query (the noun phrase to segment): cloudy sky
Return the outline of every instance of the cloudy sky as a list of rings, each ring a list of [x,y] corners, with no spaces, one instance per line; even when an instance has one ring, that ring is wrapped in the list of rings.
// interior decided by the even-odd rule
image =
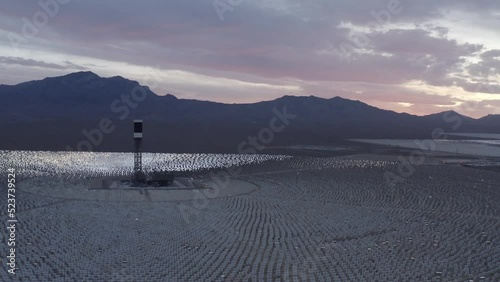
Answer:
[[[500,113],[500,0],[418,0],[189,0],[153,0],[143,1],[121,0],[56,0],[22,1],[3,1],[0,12],[0,84],[11,84],[84,70],[92,71],[104,77],[120,75],[149,85],[152,79],[159,82],[149,86],[159,95],[170,93],[179,97],[235,103],[269,100],[285,95],[311,95],[328,98],[336,96],[359,100],[381,108],[421,115],[452,109],[474,117]]]

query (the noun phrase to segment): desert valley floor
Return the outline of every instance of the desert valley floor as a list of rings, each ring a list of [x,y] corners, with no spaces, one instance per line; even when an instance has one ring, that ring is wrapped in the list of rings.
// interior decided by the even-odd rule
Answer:
[[[87,190],[93,179],[87,178],[74,179],[44,176],[26,179],[18,184],[18,271],[14,279],[6,273],[6,264],[2,263],[1,281],[105,281],[500,281],[500,174],[456,165],[428,164],[417,166],[412,174],[393,185],[388,185],[385,176],[388,171],[398,175],[399,163],[385,160],[365,160],[345,158],[294,157],[241,166],[241,173],[233,179],[254,187],[240,194],[230,181],[225,192],[212,198],[197,190],[192,199],[180,200],[164,198],[156,202],[153,194],[148,198],[139,193],[127,197],[95,198],[80,197],[77,189]],[[210,171],[192,175],[207,186],[216,185]],[[7,215],[3,208],[0,220],[6,223]],[[62,194],[56,190],[70,189]],[[7,240],[3,231],[1,242]],[[223,170],[212,170],[216,174]]]

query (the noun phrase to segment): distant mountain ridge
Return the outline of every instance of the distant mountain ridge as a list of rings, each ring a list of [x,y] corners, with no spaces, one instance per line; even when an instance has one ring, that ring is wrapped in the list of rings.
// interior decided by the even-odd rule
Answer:
[[[306,97],[286,96],[270,101],[245,104],[230,104],[177,98],[172,95],[158,96],[147,87],[119,76],[103,78],[92,72],[78,72],[59,77],[52,77],[11,86],[0,84],[0,130],[10,133],[0,140],[0,149],[62,150],[70,144],[74,144],[83,139],[82,130],[90,130],[98,126],[100,119],[112,120],[116,130],[106,135],[103,141],[92,149],[99,150],[123,151],[130,149],[131,120],[138,118],[146,120],[145,128],[155,139],[149,143],[150,151],[184,152],[197,151],[215,151],[219,152],[234,151],[238,144],[249,136],[258,134],[259,130],[269,126],[269,121],[274,117],[273,109],[284,110],[296,116],[283,132],[276,135],[271,145],[327,145],[338,140],[348,138],[431,138],[433,130],[490,133],[500,133],[500,115],[491,115],[478,119],[462,116],[452,111],[425,116],[418,116],[379,109],[361,102],[337,97],[328,99],[311,96]]]

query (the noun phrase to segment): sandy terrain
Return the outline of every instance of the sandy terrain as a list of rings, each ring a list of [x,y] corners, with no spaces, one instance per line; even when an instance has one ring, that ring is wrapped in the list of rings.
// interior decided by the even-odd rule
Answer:
[[[500,281],[500,189],[500,174],[453,165],[423,165],[416,167],[415,172],[391,189],[383,175],[388,171],[398,172],[398,163],[391,160],[373,160],[295,157],[290,159],[243,166],[241,175],[233,180],[259,187],[247,193],[238,195],[221,194],[214,198],[198,196],[186,201],[145,201],[139,193],[130,194],[127,202],[76,197],[91,179],[31,179],[20,184],[18,194],[19,241],[18,256],[19,270],[16,279],[22,281],[333,281]],[[67,186],[67,194],[62,197],[56,190]],[[208,173],[200,176],[215,185]],[[225,190],[239,189],[230,182]],[[5,281],[7,275],[2,270],[0,280]],[[6,216],[3,209],[0,221],[5,222]]]

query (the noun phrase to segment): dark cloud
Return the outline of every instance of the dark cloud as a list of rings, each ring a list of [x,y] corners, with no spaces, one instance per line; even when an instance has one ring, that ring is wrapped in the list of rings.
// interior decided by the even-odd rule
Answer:
[[[0,56],[0,64],[7,65],[17,65],[29,67],[35,67],[52,69],[63,70],[84,70],[85,68],[69,61],[64,61],[64,65],[35,60],[31,59],[27,59],[18,57],[10,57]]]

